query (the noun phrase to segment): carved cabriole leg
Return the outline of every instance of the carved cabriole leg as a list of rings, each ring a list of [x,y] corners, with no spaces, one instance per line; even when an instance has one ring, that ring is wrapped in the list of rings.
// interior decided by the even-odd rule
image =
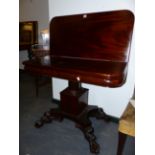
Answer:
[[[63,116],[59,108],[54,108],[49,111],[45,112],[43,116],[42,116],[40,120],[36,121],[35,126],[36,127],[38,128],[41,127],[46,123],[51,123],[53,119],[54,120],[62,121],[63,120]]]
[[[89,142],[90,150],[93,153],[99,153],[100,149],[99,145],[96,141],[96,137],[94,134],[94,129],[90,120],[89,121],[89,117],[95,117],[98,119],[103,119],[107,121],[109,120],[108,116],[106,115],[102,109],[92,105],[88,105],[88,89],[82,88],[80,83],[76,82],[69,82],[69,87],[64,90],[60,93],[61,99],[61,103],[59,108],[54,108],[49,111],[44,113],[40,120],[35,123],[35,126],[38,128],[42,126],[46,123],[49,123],[53,121],[51,120],[56,120],[61,121],[64,119],[62,118],[67,118],[75,122],[77,127],[82,131],[87,141]]]
[[[96,141],[96,136],[94,134],[94,127],[93,129],[92,124],[90,120],[89,121],[88,112],[86,108],[78,117],[78,124],[76,124],[76,128],[77,126],[83,133],[87,141],[89,142],[90,150],[92,153],[99,153],[100,149],[99,145]]]
[[[87,126],[89,127],[85,127],[83,130],[83,134],[84,132],[85,137],[88,141],[89,142],[90,150],[92,153],[99,153],[100,149],[100,147],[98,143],[96,141],[96,136],[94,134],[94,128],[91,126]]]
[[[106,121],[107,122],[111,121],[110,120],[110,117],[108,116],[107,115],[102,108],[100,108],[96,106],[91,106],[90,104],[89,109],[90,107],[89,116],[90,117],[95,117],[97,119],[102,119]]]
[[[96,141],[96,136],[94,134],[94,127],[93,129],[92,125],[88,126],[84,126],[77,124],[76,123],[76,127],[80,129],[83,133],[86,139],[89,143],[90,148],[90,152],[95,153],[99,153],[100,149],[100,147],[98,143]]]

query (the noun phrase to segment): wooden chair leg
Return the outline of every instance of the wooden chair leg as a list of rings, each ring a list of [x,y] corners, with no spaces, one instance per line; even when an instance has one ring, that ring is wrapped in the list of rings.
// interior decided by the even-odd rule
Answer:
[[[117,155],[123,155],[123,151],[125,142],[127,137],[127,135],[120,132],[119,131],[118,144],[117,151]]]
[[[35,83],[36,95],[38,98],[39,90],[39,77],[36,76],[35,79]]]

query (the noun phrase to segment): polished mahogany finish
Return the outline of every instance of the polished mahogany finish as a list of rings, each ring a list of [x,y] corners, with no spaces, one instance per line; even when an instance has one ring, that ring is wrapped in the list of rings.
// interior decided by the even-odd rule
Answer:
[[[61,110],[72,115],[79,115],[84,108],[88,105],[88,89],[84,88],[81,87],[80,83],[69,82],[69,87],[67,87],[67,88],[60,92],[61,102]],[[73,85],[74,83],[74,87]]]
[[[47,76],[53,77],[57,77],[71,80],[76,82],[76,81],[94,84],[103,86],[112,87],[116,87],[121,86],[124,82],[126,78],[127,68],[127,64],[126,62],[122,62],[102,61],[98,61],[93,62],[89,60],[82,60],[64,59],[66,60],[61,59],[55,60],[54,58],[52,59],[50,55],[46,55],[46,56],[39,58],[41,59],[30,61],[24,62],[25,65],[25,69],[31,71],[36,74],[41,75],[43,74]]]
[[[80,129],[83,133],[86,139],[89,143],[90,147],[90,151],[93,153],[99,153],[100,148],[98,143],[96,141],[96,137],[94,134],[94,129],[90,120],[89,117],[95,117],[98,119],[104,119],[105,121],[109,121],[109,117],[105,114],[102,108],[98,108],[98,106],[88,105],[88,89],[84,88],[82,88],[80,83],[76,82],[73,82],[69,81],[69,86],[61,92],[60,91],[61,100],[61,104],[59,108],[53,108],[46,112],[44,114],[40,119],[40,120],[35,123],[35,126],[38,128],[42,126],[46,123],[49,123],[53,121],[53,120],[57,120],[61,121],[64,119],[62,118],[67,118],[75,122],[76,123],[76,127]]]
[[[58,77],[74,81],[77,81],[77,76],[81,82],[90,83],[103,86],[112,87],[117,87],[122,85],[125,81],[127,73],[127,64],[129,59],[129,55],[131,39],[133,28],[134,18],[133,14],[129,11],[124,11],[118,11],[106,12],[91,14],[77,15],[58,17],[54,18],[51,23],[50,28],[50,46],[51,56],[45,58],[43,57],[38,61],[30,62],[26,62],[26,68],[31,67],[36,73],[41,74],[43,73],[49,76]]]
[[[94,13],[75,15],[56,17],[51,21],[50,30],[50,37],[51,53],[53,57],[63,58],[91,60],[94,61],[105,61],[128,62],[130,47],[131,38],[133,29],[134,18],[133,14],[129,11],[125,10],[124,11],[114,11],[108,12]]]
[[[81,82],[89,83],[106,87],[119,87],[125,83],[127,72],[132,34],[134,21],[134,15],[130,11],[124,10],[119,11],[112,11],[108,12],[94,13],[75,15],[56,17],[50,22],[50,54],[33,60],[24,62],[25,68],[28,71],[36,75],[40,75],[63,78],[69,80],[69,86],[60,93],[61,99],[61,103],[59,108],[52,109],[44,114],[42,118],[34,125],[37,127],[41,127],[44,123],[48,123],[55,119],[62,120],[66,117],[76,122],[76,126],[83,132],[90,145],[90,151],[93,153],[99,153],[99,146],[96,141],[96,138],[94,134],[94,130],[88,117],[94,117],[107,120],[107,116],[102,109],[96,106],[88,105],[88,89],[82,88],[81,86]]]

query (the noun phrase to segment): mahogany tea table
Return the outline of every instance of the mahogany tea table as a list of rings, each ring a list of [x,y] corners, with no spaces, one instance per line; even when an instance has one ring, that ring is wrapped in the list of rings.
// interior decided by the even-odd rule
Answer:
[[[66,89],[60,92],[61,103],[59,108],[50,109],[50,110],[44,113],[40,120],[36,122],[35,126],[40,128],[43,124],[52,122],[55,119],[62,121],[65,117],[75,122],[77,127],[82,131],[90,146],[90,151],[93,153],[99,153],[99,145],[96,141],[96,138],[92,124],[89,118],[94,117],[101,119],[108,120],[108,117],[102,108],[97,107],[99,106],[88,105],[88,89],[82,87],[80,83],[88,83],[105,87],[109,87],[113,88],[122,86],[125,82],[127,74],[127,68],[129,59],[130,47],[134,22],[134,15],[129,10],[120,10],[116,11],[103,12],[83,14],[54,17],[50,24],[50,54],[42,57],[24,62],[25,70],[35,75],[40,75],[45,76],[62,78],[68,80],[69,85]]]

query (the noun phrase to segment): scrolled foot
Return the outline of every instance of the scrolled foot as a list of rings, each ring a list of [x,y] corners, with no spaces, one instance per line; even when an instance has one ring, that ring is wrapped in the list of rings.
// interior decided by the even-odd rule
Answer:
[[[96,141],[90,141],[89,143],[90,147],[90,151],[93,153],[94,153],[98,154],[100,150],[100,148],[99,144],[96,143]]]
[[[99,145],[96,141],[96,136],[94,134],[94,130],[92,126],[88,126],[90,127],[85,128],[83,131],[85,135],[85,136],[89,143],[90,149],[91,152],[94,153],[98,154],[100,150],[100,146]]]
[[[50,123],[53,121],[51,120],[56,120],[61,122],[63,119],[63,115],[60,110],[56,108],[57,109],[52,109],[44,113],[44,114],[39,121],[36,121],[35,126],[36,128],[40,128],[41,127],[46,123]]]
[[[35,127],[38,128],[42,127],[43,126],[43,122],[40,120],[39,120],[35,122]]]
[[[43,116],[42,115],[41,119],[35,122],[35,127],[38,128],[42,127],[44,124],[45,123],[49,123],[53,120],[52,119],[50,112],[45,112]]]
[[[50,118],[45,116],[44,115],[41,119],[35,122],[35,127],[38,128],[42,127],[44,124],[45,123],[49,123],[53,120]]]

